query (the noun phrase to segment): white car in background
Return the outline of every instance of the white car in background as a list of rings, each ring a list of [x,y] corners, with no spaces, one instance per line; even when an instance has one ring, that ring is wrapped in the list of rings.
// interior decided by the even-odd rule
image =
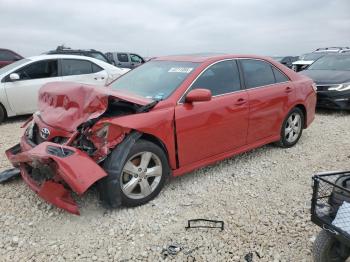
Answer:
[[[47,83],[59,81],[79,82],[80,83],[91,84],[102,87],[108,84],[123,74],[129,71],[129,69],[122,69],[114,66],[103,61],[88,57],[75,55],[40,55],[23,59],[4,67],[0,69],[0,123],[7,117],[26,114],[31,114],[37,110],[37,98],[40,87]]]

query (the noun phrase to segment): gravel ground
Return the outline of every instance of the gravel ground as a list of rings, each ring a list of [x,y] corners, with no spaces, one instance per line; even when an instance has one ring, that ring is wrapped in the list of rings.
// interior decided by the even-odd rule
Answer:
[[[78,200],[82,216],[75,216],[59,210],[41,200],[20,180],[13,181],[0,186],[0,261],[159,261],[163,260],[162,249],[170,244],[177,244],[183,249],[176,255],[164,259],[170,261],[238,261],[244,261],[245,254],[252,252],[254,261],[311,261],[311,244],[319,229],[309,221],[309,213],[311,193],[311,175],[317,172],[329,170],[350,170],[350,141],[348,136],[350,128],[350,117],[347,113],[319,112],[315,121],[309,129],[305,130],[301,139],[295,147],[288,149],[283,149],[269,145],[229,159],[179,178],[171,179],[156,199],[142,207],[106,210],[99,204],[97,193],[93,188],[82,198]],[[0,170],[10,167],[2,151],[17,142],[22,132],[19,127],[25,118],[17,118],[0,126]],[[194,218],[216,219],[225,221],[225,230],[207,229],[195,229],[185,230],[187,220]]]

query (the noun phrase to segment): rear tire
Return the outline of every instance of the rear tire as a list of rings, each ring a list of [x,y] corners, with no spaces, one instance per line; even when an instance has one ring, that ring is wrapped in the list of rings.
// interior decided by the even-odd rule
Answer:
[[[313,257],[315,262],[345,262],[350,255],[350,250],[339,242],[332,234],[325,230],[322,230],[318,235],[313,245]]]
[[[0,124],[4,121],[6,117],[6,114],[5,110],[1,104],[0,105]]]
[[[303,113],[301,109],[294,107],[288,114],[283,122],[280,133],[280,140],[278,143],[279,146],[284,148],[288,148],[294,146],[299,140],[302,134],[302,133],[304,126],[304,120],[305,118]]]
[[[117,207],[119,202],[124,206],[132,207],[142,205],[148,202],[157,196],[163,187],[170,173],[170,170],[167,158],[164,152],[160,147],[149,141],[140,139],[132,146],[128,154],[124,163],[118,163],[120,159],[118,154],[113,154],[114,150],[106,160],[104,167],[108,171],[109,175],[100,183],[99,188],[100,194],[105,197],[103,200],[111,207]],[[121,172],[115,172],[116,162],[117,166],[121,166]],[[119,192],[116,195],[115,191]]]

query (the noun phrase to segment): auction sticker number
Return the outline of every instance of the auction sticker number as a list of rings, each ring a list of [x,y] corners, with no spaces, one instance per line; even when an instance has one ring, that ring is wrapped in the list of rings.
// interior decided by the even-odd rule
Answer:
[[[174,68],[170,68],[168,72],[179,73],[190,73],[193,69],[194,68],[186,67],[172,67]]]

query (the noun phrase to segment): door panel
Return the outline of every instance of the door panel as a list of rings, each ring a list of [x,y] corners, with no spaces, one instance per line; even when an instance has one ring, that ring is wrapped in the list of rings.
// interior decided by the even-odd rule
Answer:
[[[180,167],[187,165],[214,155],[232,150],[246,144],[248,124],[248,117],[249,109],[248,96],[246,91],[241,91],[229,94],[215,97],[210,101],[204,102],[196,102],[192,104],[186,103],[177,105],[175,109],[176,133],[177,137],[179,161]]]
[[[279,135],[281,126],[288,109],[294,100],[295,95],[294,88],[291,82],[286,82],[264,87],[247,90],[250,104],[248,140],[248,144],[255,142],[259,140],[270,136]]]
[[[63,79],[60,77],[53,77],[49,78],[45,78],[28,80],[23,80],[11,82],[5,82],[5,89],[8,99],[10,105],[13,111],[17,114],[30,114],[36,111],[37,107],[38,95],[40,87],[47,83],[58,81],[60,81]]]
[[[95,73],[78,75],[64,76],[62,77],[63,81],[76,82],[87,84],[95,85],[100,86],[104,86],[108,78],[108,75],[106,71],[105,70]]]

